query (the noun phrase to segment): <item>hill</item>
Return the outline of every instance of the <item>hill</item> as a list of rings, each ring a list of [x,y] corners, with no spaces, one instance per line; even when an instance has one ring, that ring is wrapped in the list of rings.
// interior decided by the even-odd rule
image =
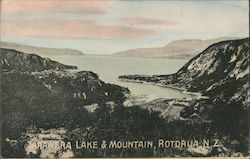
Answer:
[[[6,42],[1,42],[1,48],[9,49],[14,50],[21,52],[24,52],[30,54],[44,55],[84,55],[81,51],[73,49],[67,49],[63,48],[61,49],[57,48],[53,48],[39,47],[26,45],[14,43]]]

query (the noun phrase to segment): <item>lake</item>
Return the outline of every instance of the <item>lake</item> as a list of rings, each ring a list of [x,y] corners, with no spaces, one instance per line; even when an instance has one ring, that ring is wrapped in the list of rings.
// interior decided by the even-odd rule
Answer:
[[[73,65],[78,66],[79,70],[92,71],[98,74],[100,79],[108,83],[116,84],[121,86],[126,87],[130,90],[132,95],[141,96],[145,95],[150,98],[188,98],[192,95],[182,93],[180,90],[152,85],[146,84],[126,82],[118,80],[118,76],[121,75],[137,74],[146,75],[151,75],[170,74],[175,72],[179,70],[188,60],[166,59],[158,59],[136,58],[125,58],[105,56],[92,56],[87,55],[83,56],[47,56],[53,60],[60,62],[64,64]]]

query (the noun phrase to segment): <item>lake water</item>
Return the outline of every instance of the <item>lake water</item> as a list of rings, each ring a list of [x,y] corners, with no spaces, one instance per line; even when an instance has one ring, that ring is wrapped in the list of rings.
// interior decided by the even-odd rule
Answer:
[[[98,74],[100,79],[106,82],[119,85],[125,87],[129,88],[129,89],[133,95],[140,96],[145,95],[151,98],[186,98],[191,97],[191,95],[185,94],[180,91],[180,90],[168,88],[145,84],[127,82],[119,81],[117,77],[120,75],[139,74],[144,75],[151,75],[168,74],[173,73],[179,70],[188,60],[158,59],[132,58],[125,58],[105,56],[91,56],[85,55],[87,56],[48,56],[53,60],[60,62],[64,64],[73,65],[77,66],[81,70],[92,71]]]

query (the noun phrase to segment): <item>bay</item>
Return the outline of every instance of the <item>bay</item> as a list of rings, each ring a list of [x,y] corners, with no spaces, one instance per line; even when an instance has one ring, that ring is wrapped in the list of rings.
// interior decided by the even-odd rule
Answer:
[[[78,66],[79,70],[91,71],[98,74],[99,78],[105,82],[115,84],[126,87],[130,90],[132,95],[139,96],[146,96],[150,98],[177,98],[179,99],[193,97],[188,94],[182,93],[182,91],[177,89],[162,87],[154,85],[128,82],[121,81],[117,80],[119,75],[128,75],[133,74],[148,75],[152,75],[169,74],[174,73],[180,69],[188,60],[170,59],[160,59],[138,58],[126,58],[106,56],[93,56],[89,55],[81,56],[65,56],[46,56],[54,60],[65,64]]]

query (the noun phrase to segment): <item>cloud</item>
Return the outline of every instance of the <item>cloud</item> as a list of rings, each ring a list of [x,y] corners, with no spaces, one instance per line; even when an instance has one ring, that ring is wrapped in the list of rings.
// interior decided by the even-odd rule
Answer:
[[[81,13],[86,13],[93,14],[104,13],[107,6],[107,1],[101,0],[91,0],[91,2],[86,0],[35,0],[3,0],[1,8],[2,12],[2,13],[6,14],[17,13],[23,13],[32,14],[32,12],[40,12],[44,13],[53,12],[71,12],[76,13],[74,12]]]
[[[176,23],[178,22],[164,19],[156,19],[148,18],[132,17],[124,17],[120,19],[122,21],[129,24],[134,25],[173,25],[178,24]]]
[[[41,19],[32,19],[28,20],[7,20],[3,21],[1,25],[2,25],[1,34],[5,36],[18,37],[23,37],[21,36],[30,37],[56,38],[72,39],[83,38],[111,39],[120,38],[130,39],[141,38],[145,37],[152,36],[158,33],[158,32],[152,30],[135,28],[133,27],[118,26],[112,25],[102,25],[98,24],[91,20],[67,20],[63,19],[57,20],[47,19],[49,20]]]

